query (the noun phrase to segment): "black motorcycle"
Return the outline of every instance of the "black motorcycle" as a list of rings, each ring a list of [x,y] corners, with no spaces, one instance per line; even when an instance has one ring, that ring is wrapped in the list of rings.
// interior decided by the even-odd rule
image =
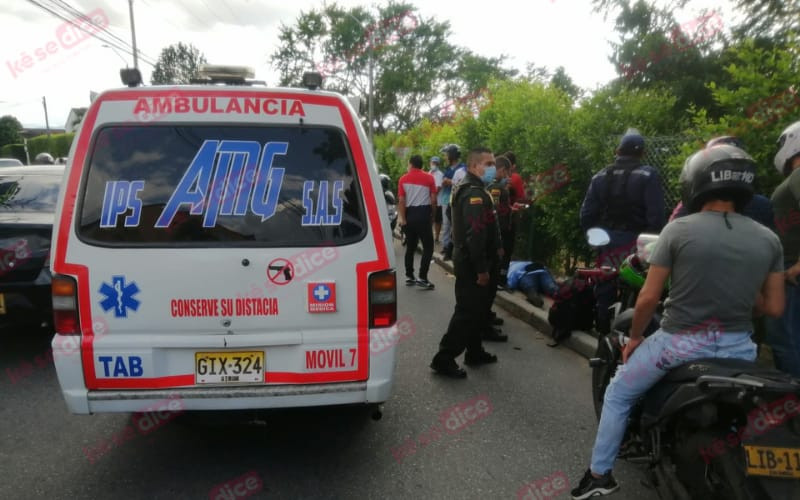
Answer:
[[[619,458],[647,466],[649,483],[662,499],[800,499],[800,381],[780,371],[760,367],[755,363],[731,359],[698,359],[673,369],[636,404],[628,420],[628,427]],[[594,406],[599,420],[606,388],[622,361],[622,350],[628,338],[634,309],[628,309],[615,316],[610,335],[601,336],[595,357],[590,360]],[[646,330],[645,337],[657,331],[660,318],[655,317]]]

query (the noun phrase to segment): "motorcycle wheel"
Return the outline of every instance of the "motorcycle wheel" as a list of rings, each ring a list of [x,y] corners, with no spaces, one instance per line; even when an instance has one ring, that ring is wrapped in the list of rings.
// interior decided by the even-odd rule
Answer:
[[[598,347],[594,357],[605,361],[592,369],[592,397],[596,416],[599,422],[602,410],[605,391],[617,368],[617,362],[606,340],[607,336],[601,336],[598,342]]]
[[[680,447],[680,451],[674,460],[676,468],[676,474],[691,496],[693,498],[728,500],[759,500],[769,498],[760,486],[757,479],[745,476],[745,461],[742,449],[732,449],[715,456],[707,464],[702,458],[699,452],[701,448],[710,448],[716,439],[724,439],[725,432],[714,433],[702,432],[690,436]]]

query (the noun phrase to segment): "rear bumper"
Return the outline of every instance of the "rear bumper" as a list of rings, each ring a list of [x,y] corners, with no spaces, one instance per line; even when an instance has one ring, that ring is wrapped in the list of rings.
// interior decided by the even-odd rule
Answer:
[[[392,388],[396,358],[396,345],[379,345],[375,343],[370,351],[368,377],[366,381],[321,383],[289,384],[172,387],[157,389],[122,389],[88,390],[84,381],[80,351],[75,343],[65,341],[56,334],[52,344],[54,361],[61,389],[69,410],[75,414],[83,414],[113,412],[141,412],[160,407],[165,400],[179,400],[181,410],[229,410],[283,408],[382,403],[389,399]],[[384,330],[372,330],[370,334],[379,339]]]
[[[116,412],[143,412],[160,406],[165,401],[179,401],[180,410],[230,410],[307,407],[354,404],[382,403],[388,399],[391,389],[391,379],[375,381],[343,383],[239,387],[182,388],[159,390],[93,391],[82,389],[65,390],[64,395],[71,413],[82,414]]]
[[[224,409],[231,410],[265,408],[282,408],[367,403],[367,382],[344,383],[239,387],[191,388],[160,390],[112,391],[91,391],[85,394],[89,412],[139,412],[145,409],[156,407],[164,400],[178,400],[182,410],[213,410]]]

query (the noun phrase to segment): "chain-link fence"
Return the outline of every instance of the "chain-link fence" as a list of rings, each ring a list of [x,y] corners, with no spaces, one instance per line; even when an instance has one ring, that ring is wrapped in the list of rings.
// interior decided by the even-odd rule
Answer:
[[[680,168],[670,168],[670,160],[680,154],[682,145],[695,139],[688,136],[657,136],[653,137],[645,137],[645,153],[642,163],[655,167],[659,171],[663,187],[666,207],[669,215],[681,199],[680,189],[678,181],[680,173]],[[609,149],[613,150],[619,143],[619,136],[609,138]]]

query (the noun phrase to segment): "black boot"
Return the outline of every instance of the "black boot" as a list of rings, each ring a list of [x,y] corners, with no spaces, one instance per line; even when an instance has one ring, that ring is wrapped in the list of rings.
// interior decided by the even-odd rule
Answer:
[[[445,247],[442,252],[442,260],[447,261],[452,259],[453,248],[453,244],[451,243]]]
[[[484,341],[505,342],[508,340],[508,336],[502,332],[499,328],[491,327],[490,329],[483,333],[482,338]]]
[[[467,377],[466,371],[459,367],[455,360],[440,351],[431,362],[430,367],[438,374],[452,378],[462,379]]]

